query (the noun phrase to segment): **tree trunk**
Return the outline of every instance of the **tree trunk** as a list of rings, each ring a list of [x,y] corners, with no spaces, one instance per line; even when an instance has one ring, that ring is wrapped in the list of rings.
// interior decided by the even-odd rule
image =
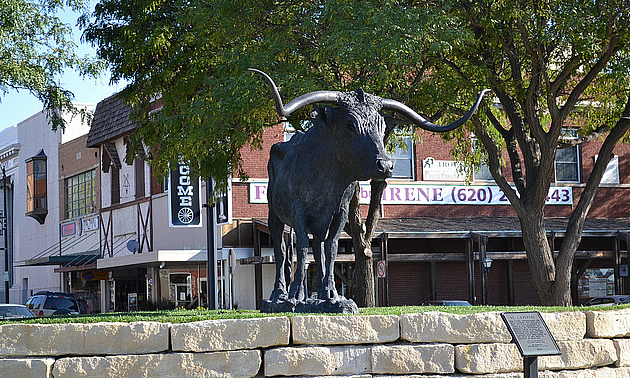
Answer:
[[[355,280],[356,284],[355,289],[355,298],[358,307],[374,307],[376,306],[373,262],[372,253],[369,242],[362,237],[359,243],[353,240],[355,251],[355,272],[356,276]]]
[[[544,219],[540,217],[540,222],[536,222],[538,219],[531,219],[525,222],[521,220],[524,246],[527,253],[527,258],[535,289],[542,305],[549,306],[570,306],[572,302],[570,293],[570,282],[571,272],[558,271],[554,261],[551,249],[546,235],[544,226],[540,227],[539,223],[544,223]]]
[[[543,305],[568,306],[573,304],[571,293],[571,284],[574,273],[574,257],[581,240],[584,223],[587,215],[592,205],[598,188],[609,160],[604,157],[613,157],[613,148],[630,129],[630,98],[628,98],[622,116],[610,131],[600,149],[598,156],[603,157],[597,160],[588,180],[585,188],[569,219],[564,239],[555,260],[546,237],[544,222],[544,207],[539,209],[533,209],[529,206],[525,207],[528,211],[520,212],[519,217],[523,234],[523,240],[526,251],[531,273],[538,296]]]
[[[375,229],[381,214],[380,210],[382,194],[387,184],[385,181],[371,181],[371,198],[367,218],[365,224],[362,221],[359,202],[360,194],[360,189],[358,184],[350,204],[348,220],[349,224],[349,232],[352,237],[355,254],[355,272],[356,276],[355,281],[355,298],[356,302],[359,307],[376,307],[374,269],[371,245]]]

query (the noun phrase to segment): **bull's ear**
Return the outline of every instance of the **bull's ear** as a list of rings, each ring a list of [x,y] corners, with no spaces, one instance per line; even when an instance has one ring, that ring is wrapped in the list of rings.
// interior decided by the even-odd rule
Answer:
[[[315,106],[313,110],[312,115],[313,125],[321,127],[325,127],[332,121],[332,117],[333,109],[328,106]]]
[[[384,140],[387,141],[397,125],[396,119],[392,116],[388,114],[382,114],[383,117],[386,125],[385,131],[385,135]]]

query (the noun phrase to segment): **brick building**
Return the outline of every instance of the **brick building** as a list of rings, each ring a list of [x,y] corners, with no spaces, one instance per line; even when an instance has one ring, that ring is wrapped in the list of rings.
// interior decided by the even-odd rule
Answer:
[[[382,305],[416,305],[436,299],[462,299],[477,304],[538,304],[521,239],[520,226],[511,207],[483,168],[467,180],[458,173],[457,164],[450,155],[450,147],[437,136],[423,132],[421,142],[406,141],[407,148],[394,152],[395,170],[384,194],[381,220],[373,244],[375,269],[384,276],[377,279],[377,304]],[[97,258],[87,262],[75,260],[59,267],[56,272],[70,273],[72,287],[81,288],[98,302],[101,311],[121,311],[165,301],[177,306],[191,307],[203,303],[207,279],[207,223],[205,210],[200,216],[203,227],[177,228],[169,225],[169,193],[166,183],[158,178],[143,158],[143,151],[137,151],[133,160],[127,161],[127,137],[136,126],[128,120],[129,109],[113,96],[98,103],[92,127],[88,135],[86,156],[99,158],[97,163],[71,170],[63,180],[87,170],[96,169],[100,191],[94,211],[98,211]],[[271,293],[275,272],[272,243],[268,233],[266,194],[268,157],[271,145],[291,137],[280,125],[265,130],[261,149],[243,148],[242,155],[247,179],[232,178],[232,222],[217,229],[222,236],[217,255],[217,294],[219,307],[257,308]],[[606,294],[630,293],[627,250],[630,231],[630,206],[626,198],[630,183],[630,145],[618,145],[583,231],[583,240],[576,255],[574,282],[575,301]],[[596,142],[559,152],[556,164],[556,181],[550,190],[547,211],[548,239],[557,248],[563,237],[567,218],[582,192],[591,171],[600,144]],[[340,241],[335,273],[338,291],[348,297],[353,296],[353,257],[351,239],[344,233]],[[309,264],[308,292],[314,292],[314,264]],[[205,203],[205,182],[200,183],[200,202]],[[481,265],[484,260],[492,260],[492,267],[486,271]],[[85,273],[100,282],[86,285]],[[362,197],[368,198],[369,184],[363,183]],[[71,218],[61,223],[70,229]]]
[[[422,132],[421,142],[407,141],[408,151],[399,150],[394,155],[397,167],[383,197],[383,214],[373,246],[375,264],[379,259],[385,262],[384,278],[378,278],[377,293],[379,305],[416,305],[436,299],[464,299],[476,304],[513,305],[538,304],[521,238],[520,224],[507,200],[498,189],[487,171],[482,169],[471,177],[468,186],[456,168],[456,163],[450,154],[450,146],[433,134]],[[618,145],[614,151],[615,158],[610,163],[584,227],[583,238],[576,254],[573,297],[575,302],[582,302],[590,297],[609,294],[630,294],[630,284],[628,278],[627,237],[630,226],[630,204],[627,199],[630,187],[630,145]],[[557,252],[574,204],[578,201],[592,170],[601,142],[594,142],[558,152],[556,160],[556,177],[549,194],[550,198],[546,207],[548,237]],[[269,148],[273,143],[285,140],[285,133],[279,125],[266,131],[262,150],[243,150],[244,165],[249,176],[248,182],[233,181],[234,218],[254,219],[255,237],[255,254],[262,258],[251,260],[272,262],[264,257],[271,245],[266,224],[266,165]],[[351,296],[351,288],[344,287],[352,270],[352,246],[347,235],[342,235],[337,262],[340,266],[337,282],[339,291]],[[262,285],[262,268],[257,264],[257,300],[266,297]],[[493,261],[487,273],[479,263],[486,257]],[[510,171],[506,168],[504,172],[509,181]]]

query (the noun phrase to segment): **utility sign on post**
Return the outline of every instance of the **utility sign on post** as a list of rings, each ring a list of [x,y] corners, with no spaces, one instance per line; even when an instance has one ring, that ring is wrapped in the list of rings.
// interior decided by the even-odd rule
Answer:
[[[180,161],[176,169],[172,169],[170,173],[168,193],[169,201],[169,227],[201,227],[201,208],[200,177],[193,178],[191,166],[184,161]]]
[[[383,260],[379,260],[377,266],[377,274],[378,278],[385,278],[386,276],[386,262]]]

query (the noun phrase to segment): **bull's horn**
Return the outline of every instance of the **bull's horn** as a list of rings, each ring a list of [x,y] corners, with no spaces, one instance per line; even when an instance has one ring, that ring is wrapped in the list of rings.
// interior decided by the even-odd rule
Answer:
[[[283,105],[282,99],[274,82],[267,74],[257,69],[249,68],[249,70],[262,75],[265,79],[271,90],[277,112],[279,116],[284,117],[305,106],[317,103],[336,103],[339,99],[340,92],[330,91],[317,91],[308,93],[300,96],[294,99],[287,104]]]
[[[415,124],[423,129],[435,132],[445,132],[453,130],[457,128],[469,120],[477,109],[486,92],[490,91],[490,89],[485,89],[481,91],[471,109],[460,119],[448,125],[440,126],[442,125],[437,125],[427,120],[406,105],[397,101],[389,99],[384,99],[382,109],[396,111]]]

